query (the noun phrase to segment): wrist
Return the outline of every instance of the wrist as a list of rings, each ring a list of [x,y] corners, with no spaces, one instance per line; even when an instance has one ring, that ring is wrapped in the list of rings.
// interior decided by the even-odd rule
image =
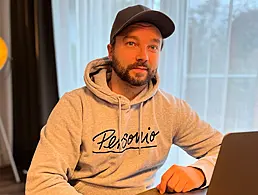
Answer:
[[[204,173],[200,168],[194,167],[190,167],[194,169],[195,169],[196,175],[197,173],[199,180],[200,178],[201,183],[199,187],[197,188],[201,188],[205,186],[206,184],[206,178]]]

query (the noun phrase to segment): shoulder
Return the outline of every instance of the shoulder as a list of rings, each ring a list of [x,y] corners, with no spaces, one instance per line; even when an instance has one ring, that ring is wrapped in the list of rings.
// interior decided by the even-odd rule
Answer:
[[[191,109],[191,108],[188,103],[184,100],[177,97],[164,91],[164,90],[159,89],[156,94],[154,98],[155,104],[157,104],[165,109],[173,109],[175,111],[190,111]]]
[[[77,110],[82,108],[82,104],[84,104],[85,100],[86,99],[88,95],[87,96],[87,91],[86,87],[80,87],[82,88],[75,89],[71,91],[67,92],[64,93],[60,98],[54,109],[54,110],[59,109],[57,110],[71,109],[75,109]]]
[[[64,93],[60,99],[61,100],[63,100],[64,98],[64,100],[79,101],[85,98],[89,95],[89,91],[85,85],[84,87],[78,88],[68,92]]]
[[[163,90],[159,89],[156,94],[155,96],[155,100],[158,100],[156,101],[162,102],[166,104],[177,105],[181,104],[183,100],[182,100],[179,98],[171,94],[166,92]]]

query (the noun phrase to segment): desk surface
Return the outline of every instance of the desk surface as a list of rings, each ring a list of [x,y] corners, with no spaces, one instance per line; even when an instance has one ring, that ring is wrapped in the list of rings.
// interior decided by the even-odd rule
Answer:
[[[206,189],[193,191],[192,192],[182,193],[165,193],[165,195],[172,195],[170,194],[179,195],[206,195],[207,191],[207,187]],[[160,194],[156,188],[152,188],[154,189],[151,189],[145,192],[138,194],[141,195],[160,195]]]

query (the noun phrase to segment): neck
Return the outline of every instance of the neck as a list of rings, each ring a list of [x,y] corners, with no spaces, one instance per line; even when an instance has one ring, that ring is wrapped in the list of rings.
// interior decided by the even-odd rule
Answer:
[[[109,88],[114,92],[116,93],[124,96],[130,100],[133,100],[147,85],[148,84],[141,86],[134,86],[124,81],[118,77],[116,73],[112,70],[112,73],[110,82],[108,84]]]

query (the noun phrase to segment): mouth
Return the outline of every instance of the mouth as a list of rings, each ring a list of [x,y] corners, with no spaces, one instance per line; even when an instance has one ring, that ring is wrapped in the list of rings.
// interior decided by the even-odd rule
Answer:
[[[147,72],[148,68],[141,66],[139,66],[132,69],[142,70],[146,70]]]
[[[133,72],[141,74],[146,74],[148,71],[149,70],[145,67],[136,67],[132,69]]]

